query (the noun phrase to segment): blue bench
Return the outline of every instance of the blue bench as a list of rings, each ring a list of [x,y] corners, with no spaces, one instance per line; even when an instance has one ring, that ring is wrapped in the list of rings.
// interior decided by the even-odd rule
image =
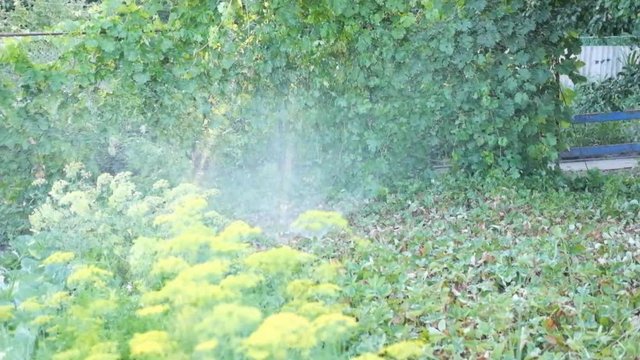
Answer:
[[[640,153],[640,143],[629,143],[625,144],[620,144],[593,146],[575,147],[560,154],[560,159],[588,158],[624,154]],[[583,114],[575,115],[572,120],[573,124],[602,123],[616,121],[640,120],[640,110],[633,110],[631,111],[622,111],[606,113]]]

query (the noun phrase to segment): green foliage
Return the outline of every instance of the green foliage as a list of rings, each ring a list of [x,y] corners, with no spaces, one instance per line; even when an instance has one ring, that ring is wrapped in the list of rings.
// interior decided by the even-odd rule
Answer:
[[[329,179],[347,176],[400,178],[423,171],[436,158],[451,157],[460,167],[474,172],[499,166],[515,174],[545,167],[558,150],[557,122],[565,116],[554,74],[574,74],[574,60],[558,61],[566,49],[576,53],[578,41],[561,5],[522,0],[507,3],[490,1],[392,2],[363,1],[352,7],[341,1],[256,3],[216,2],[216,6],[197,1],[173,6],[157,1],[139,3],[111,0],[96,7],[89,21],[63,24],[59,29],[83,36],[57,42],[64,50],[52,64],[34,64],[18,45],[9,45],[4,54],[5,69],[16,81],[8,91],[14,96],[6,101],[16,109],[1,116],[10,120],[13,139],[22,143],[31,138],[38,143],[22,153],[18,163],[47,163],[47,176],[61,173],[60,159],[80,159],[88,163],[93,150],[107,147],[107,137],[125,138],[132,136],[171,144],[190,161],[195,174],[230,166],[250,168],[268,162],[295,168],[325,168]],[[73,152],[65,153],[63,142],[72,143]]]
[[[284,83],[275,90],[285,89],[270,98],[293,98],[285,107],[289,114],[299,114],[302,104],[306,120],[320,133],[320,152],[345,165],[345,171],[363,170],[365,174],[388,175],[397,178],[424,170],[434,158],[451,156],[461,167],[474,171],[495,167],[511,169],[516,177],[519,171],[545,167],[554,157],[559,141],[556,135],[557,121],[566,116],[559,102],[558,91],[553,72],[572,73],[576,65],[571,61],[557,63],[564,47],[576,52],[577,41],[566,33],[571,24],[555,25],[562,17],[562,8],[525,1],[502,3],[475,1],[457,5],[447,2],[438,5],[409,2],[384,4],[366,2],[352,8],[336,3],[320,3],[308,9],[297,3],[284,4],[272,15],[269,8],[263,12],[273,17],[261,39],[283,62],[273,62],[274,57],[261,54],[252,57],[265,60],[254,65],[266,86]],[[301,127],[302,136],[309,133],[308,127],[296,122],[291,127]],[[317,143],[316,133],[311,133],[315,138],[302,142],[307,145]],[[293,14],[306,14],[297,18]]]
[[[530,180],[529,184],[502,178],[466,179],[448,177],[437,181],[414,193],[391,193],[384,202],[370,202],[354,215],[357,230],[369,235],[371,241],[354,244],[345,262],[347,295],[351,300],[354,314],[370,331],[360,339],[362,344],[374,344],[399,338],[416,337],[427,341],[426,358],[556,359],[563,358],[633,358],[640,354],[637,316],[638,294],[635,283],[640,271],[638,264],[638,198],[640,194],[636,176],[593,174],[581,178]],[[579,183],[588,185],[578,192]]]
[[[16,215],[4,219],[2,238],[13,236],[24,231],[24,220],[38,194],[30,185],[35,181],[46,180],[52,182],[63,175],[64,165],[70,161],[83,160],[92,172],[109,171],[113,173],[126,169],[140,176],[162,175],[174,182],[188,177],[191,173],[187,151],[182,147],[177,147],[171,139],[157,139],[157,135],[149,132],[142,122],[132,123],[136,116],[128,112],[141,101],[129,94],[113,98],[104,82],[88,89],[72,74],[75,68],[74,55],[84,59],[86,54],[80,55],[72,51],[83,44],[76,39],[61,39],[52,45],[60,54],[46,61],[32,51],[33,40],[5,41],[0,57],[0,71],[3,75],[0,83],[3,105],[0,111],[0,151],[4,175],[0,180],[0,194],[3,212]]]
[[[640,4],[635,1],[605,0],[580,1],[574,14],[583,24],[585,30],[583,34],[595,36],[616,36],[628,34],[640,35]]]

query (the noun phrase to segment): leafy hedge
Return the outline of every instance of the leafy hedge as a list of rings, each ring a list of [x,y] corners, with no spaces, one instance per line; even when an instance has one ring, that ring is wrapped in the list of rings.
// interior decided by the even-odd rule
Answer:
[[[340,182],[350,186],[399,180],[428,172],[436,161],[451,160],[462,171],[485,173],[497,168],[514,176],[545,171],[564,148],[560,128],[568,125],[568,112],[561,100],[558,75],[575,75],[576,63],[570,55],[579,52],[579,30],[587,24],[593,9],[582,2],[518,0],[418,1],[334,0],[193,2],[108,0],[88,10],[88,19],[62,23],[57,28],[72,34],[51,41],[59,56],[42,62],[29,54],[29,42],[4,42],[1,51],[0,165],[7,175],[0,178],[0,193],[5,214],[14,214],[34,200],[25,191],[35,178],[55,179],[69,160],[84,161],[94,172],[131,170],[144,175],[158,171],[172,180],[240,179],[229,170],[267,168],[283,179],[297,176],[312,185]],[[614,14],[621,19],[631,17],[632,11],[625,8]],[[286,180],[278,183],[283,193],[288,191]],[[6,228],[22,228],[12,221]]]
[[[161,1],[139,3],[110,0],[97,7],[90,21],[64,24],[61,29],[79,34],[72,42],[61,38],[62,56],[49,64],[34,64],[19,50],[22,45],[8,45],[3,51],[4,67],[16,82],[4,84],[11,111],[2,111],[18,144],[4,142],[1,146],[15,151],[20,145],[24,159],[34,163],[48,162],[47,174],[61,170],[49,156],[75,133],[75,149],[88,150],[107,146],[106,134],[121,137],[128,134],[171,143],[194,160],[197,171],[233,164],[249,165],[266,161],[281,162],[292,153],[294,166],[322,163],[334,174],[351,173],[401,177],[424,170],[435,159],[451,157],[463,168],[475,171],[498,167],[517,173],[545,167],[558,150],[557,123],[567,117],[558,96],[557,74],[574,74],[574,60],[559,61],[566,49],[575,54],[578,43],[567,8],[555,3],[524,0],[505,2],[481,0],[432,2],[363,0],[353,4],[345,1],[229,2],[193,2],[170,6]]]

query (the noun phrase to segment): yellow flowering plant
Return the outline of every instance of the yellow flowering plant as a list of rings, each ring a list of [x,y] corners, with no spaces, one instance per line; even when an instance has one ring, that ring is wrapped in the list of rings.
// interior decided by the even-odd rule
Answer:
[[[353,247],[354,237],[350,228],[348,222],[340,212],[321,210],[310,210],[302,213],[296,218],[290,226],[291,233],[295,236],[293,242],[297,248],[327,258],[338,258],[342,257]]]
[[[291,224],[291,229],[307,236],[314,236],[321,237],[333,232],[349,232],[348,222],[340,213],[332,211],[311,210],[303,213]]]
[[[148,189],[142,189],[133,181],[132,174],[124,172],[115,175],[105,174],[99,175],[94,183],[82,164],[73,162],[67,166],[66,177],[53,183],[47,199],[33,211],[29,218],[33,234],[28,241],[16,241],[12,246],[22,253],[28,253],[40,258],[59,252],[58,257],[67,252],[73,252],[76,257],[89,258],[108,263],[119,270],[126,270],[127,264],[114,262],[125,258],[135,238],[157,234],[153,221],[161,222],[163,215],[172,214],[180,217],[185,221],[202,222],[217,229],[227,222],[217,213],[201,208],[216,191],[204,191],[188,183],[171,188],[165,180],[158,181]],[[52,257],[49,262],[64,262],[63,259]]]
[[[13,297],[14,303],[0,303],[0,348],[7,347],[10,359],[239,359],[256,360],[279,359],[347,359],[372,346],[358,347],[359,334],[363,331],[350,311],[340,285],[344,274],[341,264],[288,246],[259,249],[252,244],[264,238],[260,229],[239,221],[212,221],[206,194],[198,194],[196,188],[185,185],[174,188],[159,183],[161,200],[139,194],[126,176],[100,176],[97,186],[83,189],[88,195],[66,197],[71,183],[57,185],[54,198],[68,200],[50,203],[33,217],[39,231],[34,237],[61,236],[73,230],[58,225],[59,218],[82,217],[96,228],[111,226],[107,232],[88,233],[89,224],[79,229],[88,244],[98,241],[91,236],[132,232],[127,226],[118,231],[114,225],[134,217],[133,224],[145,224],[149,229],[135,231],[139,236],[131,239],[130,244],[108,241],[108,246],[123,246],[108,256],[86,244],[78,249],[75,241],[50,247],[49,252],[33,251],[37,258],[28,259],[10,275],[16,286],[0,288],[0,299]],[[381,350],[376,356],[409,359],[418,355],[418,345],[400,345]],[[87,213],[74,211],[68,201],[76,198],[93,200],[77,209],[92,209]],[[347,231],[346,221],[325,213],[321,218]],[[53,219],[46,216],[44,209],[57,214]],[[38,286],[22,286],[38,281]]]

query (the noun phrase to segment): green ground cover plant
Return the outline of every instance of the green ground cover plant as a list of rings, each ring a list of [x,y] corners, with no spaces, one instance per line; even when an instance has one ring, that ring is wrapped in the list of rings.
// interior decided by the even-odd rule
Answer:
[[[394,192],[363,206],[353,217],[355,227],[371,241],[365,246],[355,247],[348,257],[346,278],[352,285],[345,288],[357,318],[361,319],[373,329],[367,336],[380,342],[401,338],[418,338],[427,342],[424,358],[465,359],[615,359],[636,358],[640,352],[638,311],[640,290],[637,281],[640,269],[640,229],[638,225],[640,188],[635,176],[592,174],[562,181],[564,185],[537,181],[527,186],[520,182],[481,180],[440,179],[422,189]]]

